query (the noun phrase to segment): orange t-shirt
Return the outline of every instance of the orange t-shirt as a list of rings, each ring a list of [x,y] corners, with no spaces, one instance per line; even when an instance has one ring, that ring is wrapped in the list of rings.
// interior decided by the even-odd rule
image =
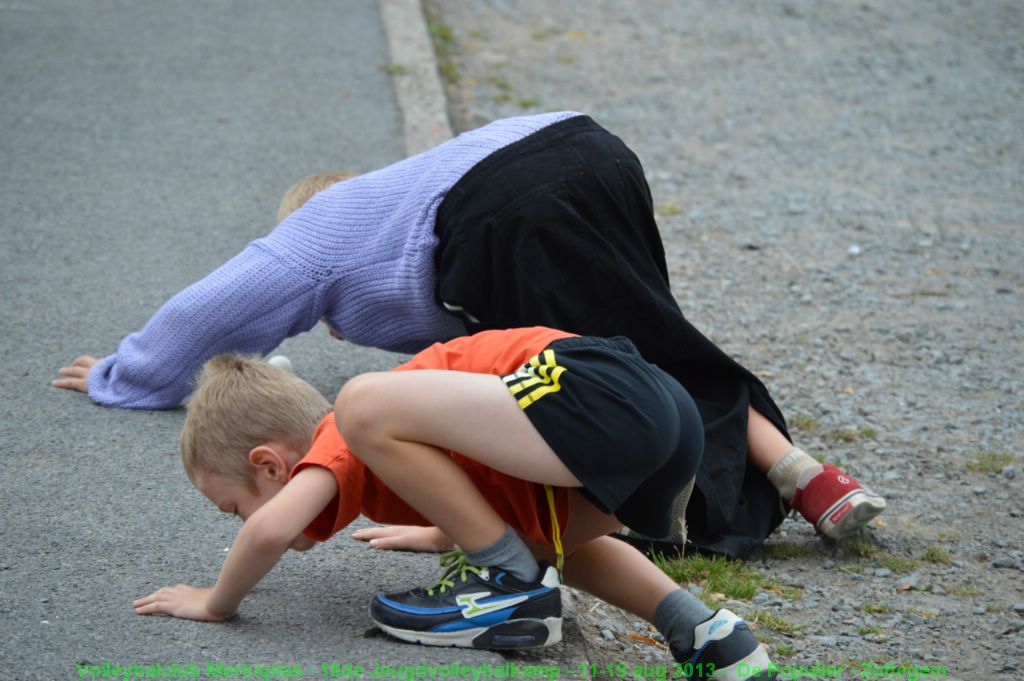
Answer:
[[[339,492],[318,517],[305,529],[304,534],[314,540],[323,541],[350,524],[360,513],[377,522],[392,524],[427,525],[431,524],[387,487],[347,447],[336,427],[333,412],[323,419],[316,430],[310,449],[292,471],[292,476],[313,465],[331,470],[337,482]],[[515,371],[554,341],[574,334],[541,327],[523,329],[488,331],[431,346],[393,370],[442,369],[504,376]],[[538,544],[551,545],[550,516],[544,486],[507,475],[450,450],[448,454],[461,466],[502,519],[514,529]],[[568,506],[566,488],[553,488],[560,529],[564,532]]]

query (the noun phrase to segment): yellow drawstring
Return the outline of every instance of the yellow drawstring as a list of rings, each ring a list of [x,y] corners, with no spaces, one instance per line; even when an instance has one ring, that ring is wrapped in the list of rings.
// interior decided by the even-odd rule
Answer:
[[[552,487],[548,485],[544,485],[546,495],[548,503],[551,523],[551,533],[553,545],[556,555],[556,568],[561,579],[564,563],[564,553],[561,538],[561,534],[555,506],[554,493]]]

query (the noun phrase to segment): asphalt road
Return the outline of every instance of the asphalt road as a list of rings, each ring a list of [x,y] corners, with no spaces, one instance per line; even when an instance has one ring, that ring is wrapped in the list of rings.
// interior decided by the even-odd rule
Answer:
[[[322,664],[361,665],[368,674],[376,664],[504,664],[498,654],[417,647],[370,635],[366,606],[375,592],[431,581],[437,569],[433,557],[375,552],[343,536],[304,555],[290,554],[244,603],[237,619],[216,625],[134,615],[130,601],[168,583],[212,584],[238,527],[195,491],[181,470],[176,444],[183,411],[137,412],[99,408],[82,395],[49,387],[56,370],[81,353],[109,354],[124,335],[140,327],[162,302],[272,228],[279,196],[300,175],[343,167],[363,172],[400,159],[406,148],[390,76],[380,66],[390,63],[377,2],[222,0],[212,3],[23,0],[0,4],[0,202],[2,400],[0,459],[5,463],[0,488],[0,677],[7,679],[120,678],[117,668],[139,663],[207,674],[206,663],[298,666],[306,679],[323,677]],[[298,372],[330,397],[354,373],[393,366],[401,357],[336,343],[321,330],[284,344]]]

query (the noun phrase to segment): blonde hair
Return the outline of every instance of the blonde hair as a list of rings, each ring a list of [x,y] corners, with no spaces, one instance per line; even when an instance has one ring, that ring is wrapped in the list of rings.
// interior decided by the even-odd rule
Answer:
[[[334,184],[355,177],[357,174],[344,170],[334,172],[312,175],[301,179],[289,188],[284,195],[280,204],[277,217],[278,224],[307,202],[312,196]]]
[[[214,357],[205,363],[190,401],[179,441],[185,471],[195,485],[199,475],[215,475],[254,488],[254,476],[248,455],[253,448],[271,441],[277,441],[300,453],[308,449],[317,425],[332,408],[326,399],[314,388],[288,371],[268,364],[257,357],[225,354]]]

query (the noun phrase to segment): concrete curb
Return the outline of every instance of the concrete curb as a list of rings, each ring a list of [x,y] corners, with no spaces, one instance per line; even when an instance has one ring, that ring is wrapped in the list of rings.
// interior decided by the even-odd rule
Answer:
[[[451,138],[452,134],[447,114],[446,101],[420,0],[380,0],[381,17],[388,43],[392,64],[402,67],[404,72],[393,76],[398,107],[402,115],[407,153],[411,155],[427,150]]]

